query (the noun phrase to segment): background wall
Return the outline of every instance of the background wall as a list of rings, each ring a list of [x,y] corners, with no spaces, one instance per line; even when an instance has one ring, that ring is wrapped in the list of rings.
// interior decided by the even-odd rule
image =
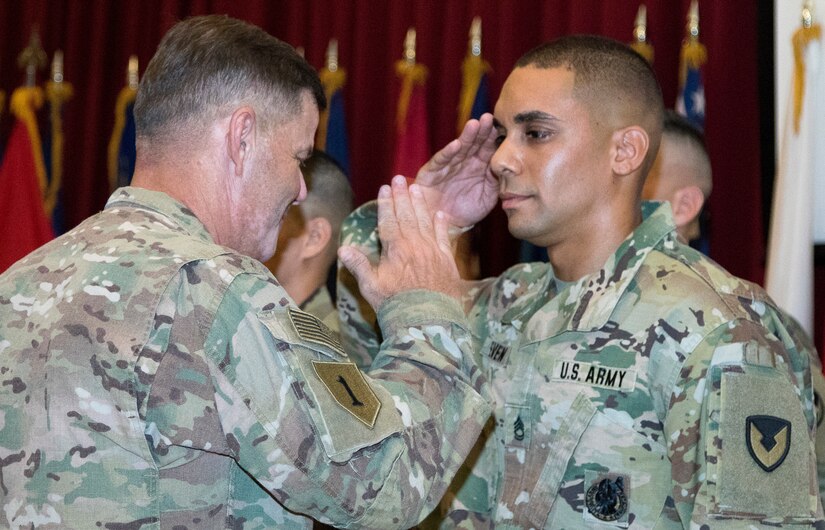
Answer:
[[[471,19],[478,14],[483,20],[483,55],[493,68],[490,85],[493,102],[516,58],[541,42],[571,32],[595,33],[630,41],[639,0],[456,0],[403,2],[387,0],[258,0],[241,2],[213,0],[148,0],[119,2],[106,0],[0,0],[0,86],[7,94],[25,78],[16,65],[17,54],[26,46],[32,26],[38,25],[43,45],[50,57],[58,47],[65,52],[65,78],[75,86],[75,98],[65,106],[66,147],[63,190],[69,227],[101,208],[109,194],[106,171],[106,147],[114,121],[114,101],[124,82],[128,56],[138,54],[142,73],[163,33],[177,20],[193,14],[224,13],[250,21],[291,44],[303,47],[308,62],[321,68],[329,38],[339,39],[340,65],[349,72],[345,93],[353,184],[358,202],[373,198],[379,184],[390,178],[397,84],[392,64],[402,56],[404,35],[408,27],[415,26],[418,34],[418,60],[430,68],[427,103],[432,146],[436,150],[456,135],[456,109],[461,82],[460,65],[467,48],[467,35]],[[772,103],[772,96],[759,81],[759,63],[765,59],[760,38],[761,8],[772,3],[737,0],[700,2],[701,40],[708,48],[709,60],[704,70],[707,107],[706,136],[716,179],[710,203],[710,254],[734,274],[762,283],[764,247],[760,135],[773,125],[760,118],[760,97]],[[646,0],[649,38],[655,47],[654,66],[668,106],[672,106],[677,94],[678,55],[690,0]],[[507,233],[503,216],[499,210],[484,228],[483,273],[497,273],[517,260],[519,246]],[[6,113],[0,120],[0,144],[6,139],[10,121]]]

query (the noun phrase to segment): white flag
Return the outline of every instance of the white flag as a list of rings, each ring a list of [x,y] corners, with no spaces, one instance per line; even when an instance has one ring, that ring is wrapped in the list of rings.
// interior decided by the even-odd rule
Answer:
[[[822,40],[811,40],[804,52],[805,84],[798,130],[794,126],[794,89],[789,90],[788,103],[784,109],[784,124],[780,144],[774,191],[765,286],[778,305],[796,318],[805,330],[812,336],[813,318],[813,243],[815,174],[817,165],[822,165],[815,159],[823,157],[823,134],[816,134],[823,126],[822,113],[825,108],[819,101],[822,97],[819,86],[821,75]]]

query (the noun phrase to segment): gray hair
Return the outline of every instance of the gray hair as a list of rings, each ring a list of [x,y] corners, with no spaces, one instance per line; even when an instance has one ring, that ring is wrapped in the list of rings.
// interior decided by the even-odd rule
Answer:
[[[137,135],[138,139],[149,140],[162,136],[190,133],[214,119],[221,109],[234,104],[252,104],[263,120],[262,127],[266,128],[300,113],[304,91],[309,91],[320,110],[325,109],[326,101],[317,73],[292,47],[251,24],[224,16],[210,15],[189,18],[175,25],[162,39],[141,80],[134,109]]]

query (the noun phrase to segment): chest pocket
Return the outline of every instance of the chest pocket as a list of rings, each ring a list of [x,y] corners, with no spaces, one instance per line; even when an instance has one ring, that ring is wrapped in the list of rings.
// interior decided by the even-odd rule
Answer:
[[[306,393],[306,400],[307,412],[329,458],[337,462],[347,461],[356,451],[376,444],[403,429],[403,424],[389,392],[369,379],[350,361],[329,329],[315,317],[294,308],[288,308],[286,312],[281,310],[259,314],[259,319],[270,332],[275,340],[288,344],[289,348],[281,351],[287,366],[302,392]]]
[[[532,494],[528,518],[538,527],[548,528],[586,526],[610,528],[627,528],[632,521],[633,528],[653,528],[662,514],[670,487],[670,466],[665,447],[636,432],[631,428],[611,418],[607,412],[599,409],[583,394],[579,394],[556,432],[552,434],[549,444],[552,449]]]

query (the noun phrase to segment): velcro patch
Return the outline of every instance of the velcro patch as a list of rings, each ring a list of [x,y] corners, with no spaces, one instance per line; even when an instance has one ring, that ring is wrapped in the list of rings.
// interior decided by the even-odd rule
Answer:
[[[343,363],[316,361],[312,360],[312,364],[315,372],[337,403],[372,430],[381,407],[380,401],[366,381],[363,375],[354,363]]]
[[[320,345],[332,350],[339,355],[343,357],[347,357],[342,345],[336,336],[334,332],[316,317],[293,307],[289,307],[289,317],[295,329],[301,338],[305,341]]]
[[[569,381],[598,387],[614,389],[625,391],[631,391],[635,388],[636,374],[635,369],[610,367],[595,363],[567,360],[557,360],[554,366],[552,380],[557,381]]]

